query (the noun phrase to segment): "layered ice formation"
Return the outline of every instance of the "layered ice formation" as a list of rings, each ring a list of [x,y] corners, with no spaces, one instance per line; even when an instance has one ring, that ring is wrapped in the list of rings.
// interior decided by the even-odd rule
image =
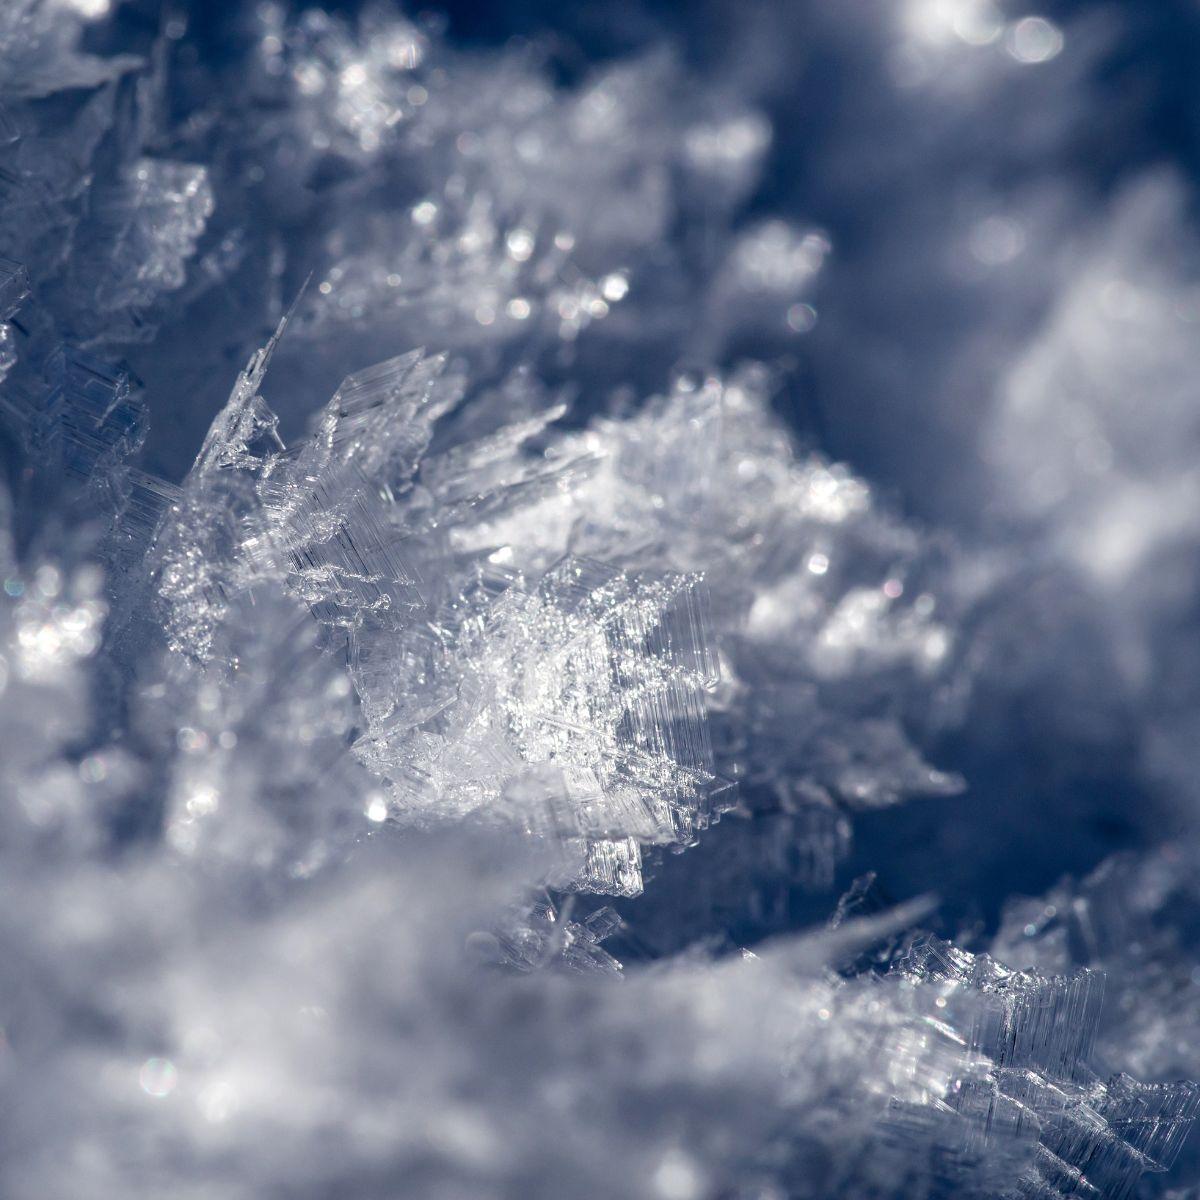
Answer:
[[[562,12],[556,37],[462,36],[450,17],[375,4],[159,4],[154,0],[16,0],[0,13],[0,1081],[7,1102],[0,1193],[14,1197],[644,1197],[655,1200],[1146,1197],[1200,1187],[1188,1135],[1199,1105],[1195,754],[1192,329],[1196,316],[1186,179],[1161,171],[1114,190],[1055,256],[1048,248],[1084,209],[1083,187],[1046,164],[1072,160],[1075,104],[1132,16],[1031,14],[988,2],[704,5],[685,18],[633,1],[602,20]],[[797,182],[793,64],[820,84],[823,57],[864,94],[808,131],[813,181]],[[962,300],[918,367],[902,327],[930,275]],[[1033,164],[1008,196],[981,163],[979,121],[1006,113],[994,165]],[[889,226],[865,220],[855,163],[893,197]],[[1101,745],[1119,820],[1081,784]],[[938,180],[966,178],[945,221]],[[891,466],[878,449],[908,421]]]

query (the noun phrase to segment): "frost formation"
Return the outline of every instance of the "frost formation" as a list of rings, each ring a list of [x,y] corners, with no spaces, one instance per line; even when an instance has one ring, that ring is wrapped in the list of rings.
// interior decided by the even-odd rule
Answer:
[[[1085,878],[952,929],[932,896],[886,895],[887,861],[843,891],[857,823],[933,821],[921,891],[939,889],[939,865],[970,856],[971,756],[953,749],[1043,678],[1009,644],[1053,660],[1067,616],[1027,629],[1029,583],[1058,582],[1115,647],[1109,683],[1139,698],[1170,679],[1186,584],[1129,582],[1141,565],[1194,544],[1182,501],[1153,521],[1130,518],[1196,490],[1180,442],[1194,295],[1157,262],[1154,228],[1182,218],[1174,184],[1156,176],[1121,199],[986,403],[985,493],[1035,550],[969,523],[919,521],[792,417],[795,364],[839,249],[827,231],[754,206],[774,145],[775,50],[799,37],[787,6],[765,5],[703,87],[684,48],[645,48],[572,73],[536,43],[463,49],[437,19],[371,3],[349,14],[273,2],[212,14],[146,0],[19,0],[0,13],[0,396],[3,525],[0,549],[1,1084],[11,1122],[0,1174],[4,1196],[642,1197],[668,1200],[899,1197],[1134,1197],[1196,1172],[1185,1142],[1199,1103],[1190,860],[1173,844],[1109,859]],[[906,4],[899,22],[865,2],[804,19],[830,45],[882,43],[912,119],[952,98],[1020,105],[1010,73],[1058,56],[1063,32],[984,4]],[[1139,778],[1184,792],[1197,706],[1171,688],[1140,708]],[[966,238],[978,269],[999,268],[1022,251],[1022,228],[993,215]],[[1146,436],[1124,393],[1157,370],[1169,422]],[[1078,699],[1091,685],[1065,670],[1055,687]],[[965,72],[958,42],[993,57]],[[1109,309],[1127,342],[1105,342]]]

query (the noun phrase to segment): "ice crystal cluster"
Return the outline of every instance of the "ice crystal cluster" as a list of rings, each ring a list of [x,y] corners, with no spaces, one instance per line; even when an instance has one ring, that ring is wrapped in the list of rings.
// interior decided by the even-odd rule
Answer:
[[[1042,16],[987,0],[614,6],[423,12],[382,4],[9,0],[0,13],[0,1083],[6,1113],[0,1195],[30,1197],[785,1200],[1196,1196],[1200,1156],[1187,1140],[1200,1102],[1197,694],[1196,243],[1189,179],[1131,149],[1084,179],[1089,102],[1143,138],[1141,100],[1104,92],[1147,19],[1082,4]]]

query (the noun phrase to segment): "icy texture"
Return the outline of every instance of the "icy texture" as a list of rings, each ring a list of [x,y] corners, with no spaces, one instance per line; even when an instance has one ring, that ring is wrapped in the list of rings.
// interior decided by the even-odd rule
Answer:
[[[356,507],[373,474],[414,462],[388,441],[338,436],[342,424],[373,430],[371,396],[361,377],[339,390],[308,444],[290,455],[258,393],[270,346],[240,376],[150,554],[217,568],[210,595],[159,587],[175,611],[204,617],[178,648],[208,662],[204,672],[179,663],[144,693],[140,721],[149,737],[170,737],[162,835],[178,859],[169,867],[142,850],[117,882],[86,884],[86,905],[113,914],[114,924],[44,933],[58,953],[79,939],[105,955],[105,929],[126,929],[165,869],[192,881],[140,937],[153,970],[173,982],[133,1001],[137,1025],[105,996],[90,1003],[119,1036],[56,1067],[83,1104],[95,1087],[122,1098],[103,1106],[117,1127],[139,1120],[133,1105],[171,1101],[150,1111],[154,1140],[177,1147],[201,1172],[233,1162],[228,1186],[247,1196],[273,1186],[316,1196],[364,1174],[419,1173],[437,1188],[485,1179],[494,1195],[555,1195],[568,1179],[587,1194],[698,1194],[779,1183],[790,1195],[854,1196],[885,1187],[909,1195],[1122,1195],[1142,1173],[1169,1166],[1197,1104],[1192,1085],[1142,1086],[1124,1075],[1103,1082],[1087,1069],[1100,1010],[1100,976],[1034,976],[928,939],[900,952],[890,972],[836,976],[821,970],[874,941],[845,917],[827,938],[716,964],[701,961],[629,974],[599,944],[621,926],[609,909],[572,921],[551,902],[513,910],[454,881],[470,869],[477,881],[512,889],[513,842],[495,829],[482,866],[434,842],[424,863],[393,835],[341,862],[355,796],[368,822],[469,810],[483,802],[554,848],[556,838],[591,840],[581,864],[565,868],[587,890],[638,891],[637,841],[688,838],[698,783],[706,783],[698,697],[713,674],[686,577],[640,583],[624,571],[569,557],[528,586],[506,577],[480,590],[485,619],[460,611],[458,637],[425,649],[459,655],[445,692],[428,660],[412,663],[426,684],[380,706],[381,734],[368,736],[371,753],[411,758],[405,736],[428,742],[452,736],[435,795],[397,789],[390,803],[353,770],[345,744],[353,734],[352,683],[320,649],[320,626],[403,649],[408,628],[422,628],[417,611],[392,612],[363,572],[315,571],[299,532],[354,546]],[[614,1113],[657,1112],[659,1097],[684,1088],[694,1115],[682,1131],[673,1122],[609,1126],[605,1155],[571,1136],[585,1098],[599,1092]],[[315,1174],[289,1157],[262,1156],[261,1130],[285,1130],[284,1146],[312,1137],[325,1097],[341,1096],[339,1148]],[[318,880],[309,898],[246,912],[214,890],[247,872]],[[219,939],[180,957],[170,933],[218,909],[259,949],[252,970]],[[448,1099],[417,1120],[414,1106],[455,1089],[443,1037],[467,1042],[487,1083],[463,1111]],[[427,403],[440,376],[412,356],[371,375],[395,404]],[[113,1194],[164,1169],[141,1152],[90,1161],[90,1178]],[[44,667],[84,660],[98,649],[94,633],[62,649],[58,628],[32,608],[33,645]],[[19,1188],[28,1172],[50,1187],[70,1187],[77,1153],[52,1163],[18,1157],[7,1169]],[[319,461],[334,472],[316,513],[281,482]],[[542,971],[559,964],[596,982],[548,982],[531,994],[526,984],[477,971]],[[396,942],[387,914],[407,895],[432,926]],[[95,786],[124,765],[114,749],[93,750],[76,770]],[[575,1063],[573,1046],[630,1046],[607,1059],[599,1079]],[[395,710],[422,697],[438,702],[422,740]],[[726,1114],[730,1088],[746,1118],[717,1137],[705,1110]],[[537,1054],[514,1013],[538,996]],[[553,1098],[512,1110],[517,1078]],[[561,846],[536,869],[552,879],[564,870]],[[138,963],[115,994],[141,997]],[[55,1035],[16,1009],[28,1039]],[[290,584],[318,621],[273,589]],[[754,1025],[733,1038],[739,1013],[756,1012]],[[836,503],[817,510],[830,520],[850,515]],[[904,925],[904,916],[876,923],[879,934]],[[451,1035],[441,1012],[447,1003],[458,1015]],[[358,1056],[373,1062],[364,1090]]]
[[[0,382],[16,363],[16,332],[9,321],[28,294],[28,275],[19,264],[5,260],[0,263],[0,346]]]
[[[752,370],[728,382],[686,380],[635,418],[600,420],[584,434],[555,434],[546,427],[564,411],[517,377],[467,419],[454,417],[462,386],[437,359],[411,353],[346,379],[301,445],[286,449],[259,389],[274,342],[241,375],[155,541],[151,562],[170,644],[201,663],[213,660],[213,640],[236,598],[271,583],[291,589],[346,647],[365,722],[355,752],[386,784],[395,817],[418,822],[505,808],[538,837],[611,844],[590,848],[583,874],[622,894],[640,889],[635,842],[687,844],[707,824],[719,776],[739,777],[788,812],[889,804],[906,792],[953,793],[959,781],[924,765],[888,708],[907,704],[910,689],[940,674],[952,645],[930,592],[904,593],[940,567],[916,535],[880,512],[861,480],[816,458],[799,459],[767,407],[768,378]],[[719,684],[718,652],[730,675],[712,700],[723,741],[717,764],[707,733],[704,693]],[[812,878],[825,878],[843,847],[834,842],[818,853]],[[530,414],[499,417],[498,403],[515,401]],[[702,573],[714,588],[715,646]],[[740,489],[712,486],[733,472]],[[540,458],[524,448],[540,438]],[[653,448],[671,445],[670,462]]]
[[[354,751],[386,788],[393,817],[418,825],[480,812],[514,821],[531,834],[562,844],[579,860],[579,884],[629,895],[641,890],[639,843],[688,842],[706,823],[715,779],[702,694],[717,681],[699,580],[684,575],[634,576],[596,561],[570,556],[529,578],[503,564],[512,552],[465,556],[444,543],[443,527],[465,522],[475,510],[540,495],[539,479],[517,458],[505,483],[490,482],[490,465],[540,429],[541,420],[481,437],[421,463],[437,417],[458,400],[457,387],[442,375],[442,361],[411,354],[346,380],[317,421],[315,434],[293,452],[283,447],[276,420],[257,391],[275,344],[271,343],[244,370],[154,542],[150,562],[170,644],[197,662],[232,665],[241,658],[216,645],[222,629],[235,624],[240,603],[275,585],[291,590],[347,652],[364,720]],[[497,491],[462,494],[462,484],[475,473]],[[405,557],[436,571],[423,591]]]
[[[1014,972],[984,955],[977,957],[943,943],[931,942],[910,949],[897,965],[906,976],[942,986],[939,1007],[949,1028],[957,1030],[968,1056],[982,1055],[991,1066],[984,1084],[964,1080],[953,1104],[968,1119],[985,1120],[989,1137],[1037,1138],[1031,1161],[1018,1171],[1020,1193],[1042,1197],[1127,1195],[1142,1171],[1163,1171],[1174,1162],[1200,1105],[1200,1091],[1194,1083],[1143,1085],[1123,1073],[1102,1081],[1089,1068],[1104,988],[1103,977],[1086,970],[1069,977]]]
[[[179,290],[185,282],[185,263],[192,255],[215,205],[204,167],[142,157],[122,168],[117,180],[93,195],[89,223],[81,232],[83,243],[80,286],[94,286],[95,303],[106,313],[106,336],[130,342],[147,336],[144,314],[163,293]],[[113,318],[115,313],[122,313],[128,326],[121,328]]]
[[[657,243],[686,210],[688,190],[671,177],[676,172],[707,194],[706,221],[715,223],[744,195],[772,138],[766,118],[687,90],[679,67],[665,54],[617,65],[566,93],[554,86],[535,53],[515,50],[492,64],[456,56],[416,27],[369,8],[356,27],[340,18],[311,10],[291,36],[267,25],[261,49],[306,143],[345,156],[360,171],[394,161],[405,164],[418,188],[404,208],[364,211],[362,223],[343,221],[325,240],[328,267],[313,316],[319,321],[375,322],[399,307],[413,340],[452,335],[467,344],[547,335],[571,342],[592,325],[618,313],[632,283],[622,264]],[[354,212],[360,203],[348,195],[338,202]]]
[[[745,781],[744,800],[756,810],[788,813],[794,833],[814,845],[813,880],[826,878],[843,849],[836,808],[888,805],[907,793],[952,794],[962,782],[923,763],[898,716],[935,724],[951,705],[954,635],[939,613],[938,587],[955,599],[951,577],[935,543],[930,544],[882,510],[867,485],[844,467],[795,451],[787,432],[769,410],[771,379],[762,369],[750,368],[728,379],[681,377],[674,390],[628,420],[599,420],[575,444],[601,460],[597,471],[581,486],[569,545],[597,556],[634,554],[636,561],[705,573],[713,598],[714,622],[725,675],[714,709],[725,771]]]
[[[1083,881],[1064,880],[1043,897],[1010,900],[994,942],[994,950],[1014,963],[1045,971],[1062,971],[1081,963],[1106,974],[1110,1000],[1099,1042],[1106,1059],[1139,1076],[1165,1080],[1197,1071],[1195,1030],[1200,972],[1196,970],[1195,915],[1197,892],[1186,854],[1169,846],[1145,855],[1125,855],[1105,862]]]
[[[1130,815],[1165,782],[1183,826],[1194,767],[1192,366],[1185,207],[1162,177],[1117,194],[1098,222],[1080,222],[1071,183],[1037,176],[1052,152],[1088,160],[1068,118],[1116,18],[1065,25],[982,1],[704,6],[687,40],[667,6],[621,5],[618,40],[585,62],[546,40],[466,47],[437,18],[370,4],[335,13],[277,3],[205,6],[18,0],[0,11],[0,793],[0,1085],[7,1119],[0,1194],[27,1197],[642,1197],[655,1200],[1133,1197],[1197,1178],[1185,1141],[1198,1104],[1196,922],[1191,841],[1107,865],[987,921],[1014,877],[1035,879],[1101,824],[1072,771],[1129,709]],[[983,916],[946,941],[964,904],[886,903],[965,875]],[[997,179],[1028,161],[1032,181],[942,186],[995,138]],[[834,905],[830,888],[852,848],[852,815],[874,869]],[[857,186],[886,196],[887,221],[845,215]],[[955,279],[961,303],[927,308],[921,273]],[[792,179],[798,113],[823,162]],[[1017,827],[1021,861],[997,866],[1006,825]],[[871,450],[903,430],[891,469]]]

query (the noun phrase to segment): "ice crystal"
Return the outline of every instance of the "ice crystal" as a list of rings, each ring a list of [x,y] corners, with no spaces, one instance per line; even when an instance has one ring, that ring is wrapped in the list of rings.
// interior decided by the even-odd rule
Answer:
[[[844,849],[835,806],[887,805],[906,793],[953,794],[961,781],[924,763],[894,713],[927,690],[910,717],[934,720],[953,649],[953,634],[938,616],[937,586],[954,602],[952,586],[936,550],[882,509],[864,482],[842,466],[798,452],[769,407],[771,379],[762,369],[749,369],[729,379],[682,377],[669,395],[655,399],[633,418],[597,420],[577,441],[578,448],[599,457],[599,468],[581,487],[567,544],[586,553],[705,573],[713,599],[713,624],[727,677],[713,707],[727,772],[745,780],[744,799],[760,810],[806,811],[805,821],[814,820],[812,844],[826,846],[813,866],[813,878],[823,878]]]
[[[1196,1073],[1193,1028],[1198,982],[1191,960],[1192,916],[1197,897],[1184,856],[1171,846],[1142,855],[1125,855],[1107,861],[1082,881],[1066,879],[1042,897],[1011,899],[993,944],[995,952],[1026,968],[1060,972],[1081,965],[1105,974],[1110,999],[1099,1035],[1104,1058],[1135,1075],[1160,1080]]]
[[[166,516],[149,558],[171,645],[200,662],[234,662],[229,650],[218,656],[216,641],[242,599],[277,585],[293,592],[345,647],[365,720],[355,752],[389,790],[394,817],[419,824],[482,810],[493,816],[503,810],[531,833],[580,847],[582,878],[605,891],[636,892],[640,887],[638,843],[688,842],[706,824],[715,776],[702,698],[717,676],[699,580],[674,573],[642,578],[592,560],[569,557],[530,578],[503,565],[505,554],[465,555],[443,539],[497,500],[483,489],[503,452],[519,451],[507,487],[517,508],[541,496],[537,478],[519,459],[520,445],[546,423],[539,418],[444,451],[422,465],[437,419],[458,402],[457,384],[443,377],[443,362],[412,353],[345,380],[300,447],[285,448],[259,389],[274,343],[252,358],[211,429],[178,499]],[[520,782],[540,770],[545,789],[535,804],[513,802],[536,793]],[[409,560],[441,573],[423,591]],[[474,473],[477,492],[461,493]]]
[[[700,1200],[1142,1197],[1197,1176],[1185,1139],[1200,1105],[1193,852],[1192,665],[1191,242],[1174,182],[1119,189],[1100,221],[1079,221],[1071,185],[1044,179],[1046,146],[1081,164],[1060,99],[1100,60],[1108,26],[1002,12],[992,3],[708,6],[719,32],[683,38],[671,6],[623,5],[620,37],[577,59],[570,39],[465,39],[440,17],[392,7],[16,0],[0,12],[0,870],[0,1086],[10,1121],[0,1173],[4,1196],[595,1197]],[[1141,831],[1169,809],[1185,834],[1028,899],[1063,857],[1025,818],[1042,801],[1090,854],[1109,834],[1072,766],[1120,723]],[[1037,178],[1008,186],[955,174],[977,160],[981,128]],[[887,222],[846,213],[863,175],[889,202]],[[873,867],[836,904],[828,891],[853,853]],[[929,309],[919,282],[953,278],[957,305]],[[965,876],[972,895],[892,903]],[[1021,834],[1021,861],[995,866],[1006,822]],[[826,86],[826,58],[874,99]],[[796,69],[814,113],[796,133]],[[786,161],[818,154],[799,191]],[[903,453],[874,452],[903,427]]]
[[[92,200],[90,223],[80,233],[85,250],[80,257],[80,286],[93,285],[95,304],[104,314],[105,337],[128,342],[146,338],[154,332],[145,328],[145,313],[163,293],[180,290],[186,280],[185,263],[195,252],[197,242],[213,210],[213,198],[205,167],[143,157],[123,167],[115,180],[107,187],[98,189]],[[124,329],[113,317],[117,312],[125,317]]]
[[[760,372],[697,386],[688,380],[636,418],[602,420],[580,435],[547,428],[564,410],[548,398],[534,398],[528,416],[488,418],[490,401],[482,397],[472,424],[457,417],[462,388],[440,360],[413,352],[346,379],[301,444],[286,448],[259,389],[274,343],[254,357],[215,421],[151,556],[172,644],[205,662],[233,598],[273,581],[292,590],[345,645],[366,722],[356,753],[388,784],[396,814],[419,822],[496,807],[511,783],[533,768],[558,770],[564,811],[518,817],[540,836],[611,843],[589,849],[587,872],[617,891],[637,890],[640,874],[628,838],[651,844],[689,841],[705,826],[720,774],[793,796],[790,807],[827,806],[826,791],[851,806],[891,803],[904,791],[954,791],[957,781],[922,764],[897,722],[870,714],[865,688],[904,695],[899,681],[936,677],[951,646],[929,592],[904,601],[907,576],[927,570],[915,535],[876,510],[868,488],[842,468],[798,457],[766,408],[768,380]],[[714,707],[722,727],[753,729],[754,758],[729,738],[724,763],[713,758],[704,710]],[[719,684],[718,653],[732,670],[722,698],[702,699]],[[731,470],[743,483],[736,494],[710,486]],[[795,647],[768,664],[760,646]],[[523,397],[519,377],[495,401]],[[673,445],[671,463],[658,459],[653,446]],[[714,588],[715,642],[706,611]],[[756,687],[744,687],[737,673],[753,670]]]
[[[1144,1085],[1121,1073],[1103,1081],[1089,1069],[1104,991],[1103,976],[1084,970],[1066,978],[1013,971],[990,959],[933,942],[913,947],[896,965],[905,975],[938,985],[942,1019],[957,1030],[968,1056],[983,1055],[990,1064],[985,1083],[964,1085],[953,1106],[970,1119],[985,1120],[989,1137],[1036,1137],[1038,1147],[1019,1175],[1026,1193],[1044,1197],[1127,1194],[1142,1171],[1164,1171],[1175,1159],[1200,1104],[1200,1090],[1192,1083]],[[960,1013],[965,998],[966,1020]]]
[[[3,261],[0,265],[0,347],[0,383],[16,361],[15,332],[9,321],[28,295],[28,275],[19,264]]]

